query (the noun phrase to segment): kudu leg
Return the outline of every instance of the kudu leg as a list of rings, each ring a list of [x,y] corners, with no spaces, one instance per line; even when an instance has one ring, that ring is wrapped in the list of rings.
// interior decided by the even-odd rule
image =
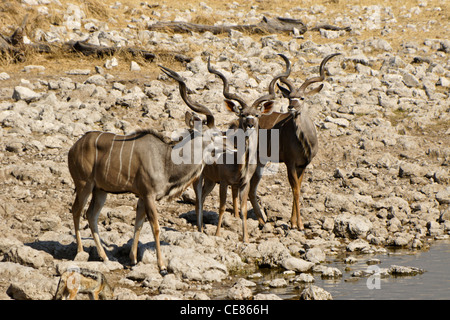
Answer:
[[[303,230],[304,228],[300,211],[300,194],[301,186],[303,179],[304,173],[304,169],[301,169],[299,173],[297,173],[298,179],[298,199],[297,204],[298,202],[297,211],[297,226],[299,230]]]
[[[74,224],[76,240],[77,242],[77,253],[84,252],[81,239],[80,228],[80,220],[82,212],[85,206],[92,191],[93,187],[91,184],[86,184],[82,186],[78,185],[76,189],[76,196],[74,202],[72,206],[72,212]]]
[[[300,190],[304,169],[297,170],[294,168],[288,168],[288,179],[292,190],[293,196],[293,200],[291,220],[291,227],[296,228],[303,231],[304,227],[300,212]]]
[[[103,261],[108,261],[108,259],[102,245],[98,232],[98,218],[101,210],[106,200],[107,193],[99,189],[94,188],[92,195],[92,199],[86,214],[89,224],[97,249],[98,253],[100,257]]]
[[[143,200],[140,197],[137,204],[136,214],[135,225],[134,230],[133,243],[131,248],[129,257],[130,257],[131,264],[133,265],[137,264],[137,252],[140,232],[145,221],[145,208]]]
[[[196,204],[195,206],[197,222],[198,231],[201,232],[203,231],[203,205],[206,198],[211,192],[215,186],[215,182],[206,178],[202,177],[194,181],[193,185],[196,196]]]
[[[239,195],[240,197],[240,209],[242,218],[243,236],[243,240],[244,244],[249,242],[247,224],[247,204],[249,189],[249,184],[245,184],[247,185],[241,187]]]
[[[203,210],[202,193],[203,177],[201,176],[193,182],[193,188],[196,196],[195,207],[198,231],[202,233],[203,221]]]
[[[263,168],[258,166],[254,174],[251,179],[250,183],[249,196],[252,206],[257,217],[260,225],[264,225],[265,224],[264,215],[263,215],[258,202],[257,195],[257,189],[260,181],[262,177],[262,172]]]
[[[215,236],[220,236],[220,231],[223,218],[223,215],[225,211],[226,205],[227,189],[228,185],[225,183],[220,183],[219,198],[219,215],[217,227]]]
[[[147,218],[151,225],[154,237],[156,250],[157,260],[157,264],[159,268],[161,274],[163,275],[167,274],[166,266],[163,261],[160,245],[160,228],[158,220],[158,212],[157,212],[155,200],[149,196],[148,196],[143,199],[145,207],[145,211],[147,216]]]
[[[238,200],[239,194],[239,187],[235,186],[232,186],[232,192],[233,208],[234,216],[237,218],[239,218],[239,204]]]

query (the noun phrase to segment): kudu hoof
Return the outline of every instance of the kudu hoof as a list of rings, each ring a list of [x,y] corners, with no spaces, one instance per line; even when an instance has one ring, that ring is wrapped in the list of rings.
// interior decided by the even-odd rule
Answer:
[[[168,272],[166,268],[162,269],[160,271],[161,276],[166,277],[164,276],[168,275]]]

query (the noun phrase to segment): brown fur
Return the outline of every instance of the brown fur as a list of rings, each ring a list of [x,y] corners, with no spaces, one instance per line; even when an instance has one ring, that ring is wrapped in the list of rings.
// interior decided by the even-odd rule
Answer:
[[[193,184],[196,195],[196,213],[198,230],[202,232],[203,222],[203,203],[206,197],[212,190],[217,182],[220,186],[219,207],[219,217],[216,232],[216,236],[220,235],[221,224],[225,210],[226,199],[228,186],[231,186],[232,192],[234,215],[239,217],[238,204],[238,195],[243,224],[243,241],[248,243],[247,220],[247,202],[250,180],[257,168],[257,164],[249,164],[249,150],[247,137],[245,137],[245,150],[238,162],[235,155],[233,164],[226,163],[206,165],[200,177]],[[208,60],[208,71],[220,77],[223,82],[224,88],[223,93],[225,97],[225,105],[227,110],[236,114],[237,118],[230,123],[228,129],[239,129],[245,132],[250,128],[258,129],[258,119],[263,114],[268,114],[272,112],[274,95],[272,91],[275,83],[276,76],[269,87],[271,94],[262,96],[254,101],[250,108],[241,97],[236,94],[229,93],[229,88],[228,81],[222,73],[212,68]],[[264,224],[264,219],[262,215],[258,215],[259,223]],[[239,104],[235,103],[236,100]]]
[[[324,68],[327,61],[338,54],[331,54],[324,58],[319,68],[320,76],[308,79],[301,85],[299,89],[295,88],[292,82],[286,79],[290,72],[290,62],[285,59],[289,72],[287,76],[280,80],[290,88],[288,89],[278,85],[284,97],[289,99],[289,107],[290,111],[284,114],[280,113],[274,113],[260,118],[260,128],[280,130],[279,153],[278,161],[286,163],[288,178],[293,195],[293,200],[291,220],[291,227],[302,230],[304,228],[300,213],[300,205],[299,201],[301,185],[305,168],[312,160],[317,153],[318,143],[315,126],[309,116],[306,108],[300,101],[305,96],[317,93],[324,87],[322,85],[307,92],[306,88],[310,85],[317,82],[323,81],[325,78]],[[263,164],[256,170],[251,182],[249,196],[255,212],[261,212],[257,200],[256,189],[262,177],[261,173]]]
[[[101,272],[80,268],[73,269],[69,269],[62,273],[54,299],[59,300],[66,299],[71,300],[75,300],[78,294],[81,293],[89,294],[91,300],[108,300],[113,298],[113,291],[106,278]]]
[[[138,198],[134,236],[130,254],[131,264],[137,264],[137,250],[140,231],[146,218],[151,224],[156,246],[157,264],[162,274],[166,274],[166,267],[163,260],[160,245],[160,231],[156,201],[166,197],[172,198],[179,193],[200,174],[204,165],[203,158],[201,163],[181,163],[175,164],[172,157],[173,147],[178,146],[183,147],[186,143],[195,145],[195,141],[201,141],[203,148],[214,140],[206,141],[203,135],[192,134],[191,139],[187,139],[180,142],[168,143],[165,138],[153,130],[142,130],[126,136],[117,135],[106,132],[88,132],[71,147],[68,154],[68,166],[75,185],[76,195],[72,210],[78,254],[83,251],[80,229],[80,217],[90,195],[92,195],[89,207],[86,213],[93,238],[100,258],[104,261],[109,260],[100,241],[97,223],[100,212],[105,202],[108,193],[134,193]],[[214,125],[214,117],[209,109],[191,100],[187,95],[187,90],[184,81],[176,72],[162,68],[170,77],[178,80],[182,97],[193,111],[206,115],[207,121],[205,128],[217,130]],[[194,125],[198,117],[187,111],[184,120],[193,133],[197,130]]]

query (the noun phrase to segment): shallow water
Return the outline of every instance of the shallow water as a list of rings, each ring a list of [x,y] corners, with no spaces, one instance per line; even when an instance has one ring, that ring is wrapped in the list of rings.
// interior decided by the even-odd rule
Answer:
[[[314,285],[318,286],[331,293],[334,300],[365,300],[376,299],[380,300],[411,299],[435,300],[450,299],[450,241],[446,240],[434,241],[429,250],[425,251],[410,251],[402,250],[390,251],[386,254],[366,255],[351,255],[358,259],[357,263],[351,264],[345,264],[342,259],[331,260],[328,266],[338,268],[342,273],[342,277],[337,279],[321,279],[320,274],[313,274],[315,279]],[[378,279],[363,277],[356,279],[350,275],[355,271],[378,267],[383,268],[388,268],[392,265],[396,265],[421,268],[426,271],[421,275],[396,277],[390,276]],[[274,293],[285,299],[294,299],[298,298],[303,288],[296,288],[291,283],[285,288],[271,288],[263,287],[262,283],[266,280],[283,276],[273,270],[265,273],[263,279],[258,282],[259,286],[258,291],[262,293]],[[374,265],[367,265],[368,259],[379,259],[381,263]]]

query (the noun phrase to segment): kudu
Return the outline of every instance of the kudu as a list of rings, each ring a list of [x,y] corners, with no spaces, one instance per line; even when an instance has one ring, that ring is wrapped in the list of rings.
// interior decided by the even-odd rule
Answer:
[[[286,76],[279,80],[288,86],[288,89],[278,85],[284,97],[289,99],[289,109],[287,113],[274,112],[269,115],[263,115],[259,120],[259,127],[268,131],[279,130],[278,134],[279,138],[278,150],[270,150],[271,153],[278,152],[278,157],[269,157],[272,159],[278,159],[279,162],[284,162],[286,166],[288,178],[293,194],[293,200],[291,220],[291,227],[303,230],[304,228],[300,212],[300,205],[299,201],[301,185],[305,169],[315,156],[318,150],[318,144],[317,135],[314,124],[310,117],[306,106],[302,102],[307,95],[311,95],[319,92],[323,88],[323,84],[316,88],[306,92],[306,88],[315,83],[325,80],[325,65],[332,58],[341,53],[335,53],[325,57],[321,62],[319,70],[320,76],[307,79],[297,90],[291,81],[286,78],[290,75],[291,67],[291,62],[284,56],[282,56],[286,63]],[[264,160],[255,171],[250,183],[249,198],[257,216],[263,216],[257,200],[257,188],[262,176],[264,165]],[[271,145],[270,138],[273,135],[268,133],[268,150]]]
[[[198,229],[201,233],[203,224],[203,203],[216,184],[219,183],[219,217],[216,232],[216,236],[220,235],[221,224],[225,210],[227,190],[231,185],[232,193],[234,215],[238,217],[240,212],[242,217],[243,235],[243,241],[248,243],[247,220],[247,203],[250,180],[254,173],[257,167],[256,157],[257,153],[259,118],[263,115],[272,112],[275,95],[274,87],[277,80],[288,75],[284,73],[273,78],[269,85],[269,94],[264,95],[255,100],[251,105],[248,105],[245,100],[238,95],[230,92],[228,81],[224,75],[212,67],[209,58],[208,63],[208,71],[218,76],[223,81],[223,94],[225,98],[226,107],[230,112],[234,112],[238,118],[229,127],[227,132],[236,130],[242,134],[237,136],[238,139],[245,139],[244,144],[244,150],[240,155],[236,152],[230,158],[225,154],[222,155],[223,159],[212,164],[206,165],[199,179],[195,181],[193,185],[196,196],[196,203],[195,207],[197,219]],[[264,223],[263,217],[259,215],[258,219],[260,223]],[[254,151],[254,161],[250,161],[252,154]],[[249,136],[253,138],[252,142],[247,139]],[[226,160],[231,158],[231,163]],[[239,212],[238,209],[238,197],[239,199]],[[227,135],[228,140],[231,137]]]
[[[190,128],[189,133],[182,141],[175,143],[168,143],[157,133],[150,130],[137,132],[124,136],[106,132],[93,131],[85,134],[70,149],[68,155],[68,166],[75,185],[76,195],[72,208],[78,253],[83,251],[79,224],[82,211],[91,193],[92,198],[86,214],[93,237],[100,257],[104,262],[108,260],[99,238],[97,223],[100,212],[105,202],[108,193],[134,193],[138,198],[133,242],[130,254],[131,264],[137,264],[137,250],[140,231],[146,216],[151,225],[155,241],[157,260],[157,264],[162,274],[167,272],[161,253],[159,236],[160,232],[156,202],[163,198],[172,198],[178,195],[200,175],[207,159],[202,158],[199,164],[193,160],[189,163],[175,164],[172,160],[172,151],[190,144],[193,158],[195,152],[203,152],[198,147],[204,148],[212,144],[215,149],[215,118],[209,109],[191,100],[187,95],[186,84],[175,72],[168,75],[177,79],[182,97],[187,105],[194,111],[206,116],[206,123],[202,123],[199,117],[187,111],[185,121]]]

